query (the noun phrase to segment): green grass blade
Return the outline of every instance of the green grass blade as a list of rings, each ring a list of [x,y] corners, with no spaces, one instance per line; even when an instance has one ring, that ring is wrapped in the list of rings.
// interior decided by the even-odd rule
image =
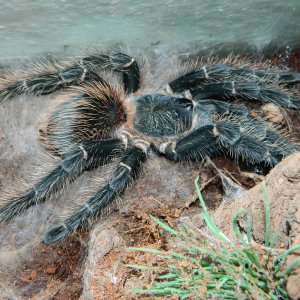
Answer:
[[[293,260],[289,266],[288,266],[286,270],[281,273],[277,275],[277,278],[283,278],[289,275],[295,268],[300,262],[300,258],[296,258],[298,259]]]
[[[251,242],[251,228],[249,229],[248,227],[251,226],[251,220],[250,222],[250,226],[248,221],[249,217],[248,214],[249,214],[248,210],[243,210],[239,212],[234,216],[234,217],[232,221],[232,225],[235,233],[239,241],[244,245],[249,243],[249,237],[250,239],[250,244]],[[244,216],[242,215],[246,215],[248,216],[247,220],[247,238],[248,242],[246,243],[244,238],[239,228],[239,226],[238,221],[241,216]],[[248,236],[249,234],[250,236],[250,237]]]
[[[155,222],[161,227],[173,235],[179,237],[179,233],[175,230],[165,223],[163,222],[151,215],[149,215],[151,219]]]
[[[169,274],[171,273],[167,274],[157,277],[162,280],[165,279],[172,279],[177,278],[180,276],[177,274]]]
[[[288,255],[293,253],[299,249],[300,245],[293,247],[271,260],[273,253],[279,253],[272,250],[276,243],[278,236],[275,232],[271,238],[270,231],[270,210],[265,183],[262,184],[262,189],[265,212],[265,247],[251,244],[252,232],[252,216],[250,210],[245,210],[236,214],[232,222],[233,228],[239,241],[238,243],[231,242],[216,225],[210,216],[200,191],[197,178],[194,182],[202,210],[202,214],[207,226],[219,241],[228,243],[217,243],[205,240],[205,236],[199,238],[199,234],[189,229],[175,230],[165,223],[152,216],[149,217],[162,228],[185,243],[179,243],[177,248],[166,251],[159,251],[155,249],[141,248],[132,248],[128,250],[147,252],[164,259],[159,261],[159,265],[155,264],[151,267],[143,265],[126,265],[127,267],[142,271],[154,270],[156,283],[149,288],[131,290],[132,292],[146,295],[150,297],[162,297],[166,298],[175,297],[182,300],[193,299],[201,294],[201,297],[211,299],[270,299],[287,298],[287,291],[285,290],[286,278],[300,262],[300,258],[296,259],[288,266],[286,270],[282,271]],[[244,215],[246,223],[245,234],[238,228],[238,219]]]
[[[154,249],[148,248],[143,248],[133,247],[129,247],[128,250],[133,251],[137,251],[150,253],[155,254],[164,254],[164,252]]]
[[[229,238],[225,236],[215,224],[211,218],[208,212],[203,198],[198,184],[199,176],[195,179],[195,186],[198,197],[200,201],[200,204],[202,208],[203,212],[203,216],[206,223],[209,228],[214,234],[214,235],[222,241],[225,242],[231,242]]]
[[[280,259],[281,261],[281,258],[287,257],[289,255],[293,253],[299,249],[300,249],[300,244],[299,244],[297,245],[296,245],[287,250],[283,253],[279,255],[274,259],[274,263],[277,263]]]
[[[125,264],[126,267],[138,270],[156,270],[159,268],[154,267],[139,265]]]

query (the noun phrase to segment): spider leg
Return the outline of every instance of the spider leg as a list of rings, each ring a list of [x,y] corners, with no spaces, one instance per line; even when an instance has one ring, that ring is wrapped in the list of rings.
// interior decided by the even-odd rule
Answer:
[[[121,53],[115,53],[110,55],[98,54],[88,56],[82,59],[82,63],[92,70],[106,69],[110,69],[114,71],[122,73],[123,77],[123,82],[125,90],[128,94],[133,93],[137,91],[140,85],[140,72],[139,67],[137,61],[133,58],[125,54]]]
[[[91,80],[103,82],[104,84],[104,80],[98,75],[92,71],[87,70],[86,68],[80,65],[75,64],[75,65],[62,69],[56,72],[51,72],[46,70],[42,73],[37,74],[33,74],[25,79],[18,80],[14,78],[10,80],[4,80],[4,87],[1,88],[0,93],[0,103],[5,100],[13,97],[18,95],[27,94],[32,94],[37,96],[49,94],[54,92],[59,89],[69,86],[78,84],[84,81],[91,81]]]
[[[122,140],[118,139],[109,139],[111,140],[88,141],[72,148],[65,155],[58,165],[49,173],[43,177],[31,188],[24,193],[18,196],[15,196],[5,201],[0,207],[0,221],[2,221],[10,219],[17,214],[42,201],[44,201],[51,197],[53,194],[61,189],[66,185],[75,180],[83,171],[92,169],[110,162],[115,157],[119,157],[124,150],[126,146]],[[121,136],[123,140],[127,138]]]
[[[222,79],[229,76],[231,68],[227,65],[223,64],[217,64],[213,65],[204,66],[201,68],[193,70],[168,83],[166,87],[167,92],[171,93],[179,93],[196,88],[202,84]]]
[[[248,68],[240,67],[232,67],[228,65],[224,64],[214,64],[201,67],[191,71],[168,83],[166,90],[170,93],[180,93],[189,90],[195,89],[200,87],[205,84],[223,81],[229,78],[245,78],[242,81],[249,79],[254,82],[260,82],[264,80],[271,82],[279,84],[290,84],[295,83],[300,81],[300,74],[295,72],[278,72],[266,71]]]
[[[299,147],[292,144],[286,139],[275,132],[267,128],[264,122],[253,118],[235,115],[231,115],[224,118],[213,118],[205,123],[200,123],[192,132],[176,141],[164,143],[160,145],[159,151],[167,156],[171,160],[185,161],[202,159],[206,156],[212,157],[222,153],[228,154],[236,158],[240,158],[247,163],[255,164],[262,162],[272,166],[278,163],[284,157],[292,153],[299,151]]]
[[[208,84],[204,86],[190,91],[194,101],[205,99],[224,99],[228,100],[236,98],[248,100],[254,100],[262,102],[270,102],[282,107],[290,109],[300,109],[300,98],[289,94],[282,91],[273,89],[265,88],[258,83],[252,82],[241,82],[229,81],[231,82],[214,83]]]
[[[59,89],[73,85],[77,85],[86,81],[97,81],[105,84],[105,82],[96,72],[100,70],[112,70],[123,74],[123,82],[126,93],[133,93],[139,88],[140,80],[140,74],[137,62],[131,57],[122,53],[116,53],[111,55],[105,54],[96,54],[85,57],[79,61],[75,61],[72,65],[53,71],[52,68],[46,66],[44,71],[27,76],[27,78],[19,80],[12,76],[12,78],[2,78],[0,81],[3,86],[0,92],[0,103],[5,100],[12,97],[23,94],[43,95],[52,93]]]
[[[140,171],[143,164],[146,160],[147,156],[147,150],[149,145],[141,144],[137,144],[134,146],[128,147],[120,162],[116,168],[112,177],[106,185],[100,189],[83,204],[81,208],[66,219],[65,219],[63,223],[56,225],[49,229],[44,239],[44,244],[49,244],[62,238],[74,231],[85,224],[89,218],[97,216],[101,211],[105,207],[114,199],[124,191],[128,186],[137,176]]]
[[[248,68],[241,67],[239,68],[232,68],[231,71],[231,76],[243,76],[241,77],[256,79],[256,81],[267,80],[265,81],[275,82],[278,84],[291,84],[296,83],[300,81],[300,73],[288,71],[283,71],[275,72],[277,71],[260,70]]]
[[[199,114],[199,120],[204,119],[210,118],[215,114],[224,116],[227,115],[235,115],[247,117],[249,113],[248,109],[244,106],[222,101],[215,100],[209,99],[202,99],[197,101],[194,101],[194,106],[195,112]]]

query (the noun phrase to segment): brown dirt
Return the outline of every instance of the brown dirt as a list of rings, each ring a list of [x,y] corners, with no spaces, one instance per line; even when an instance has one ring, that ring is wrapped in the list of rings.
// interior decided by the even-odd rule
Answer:
[[[138,212],[132,211],[127,216],[120,219],[111,216],[105,225],[96,226],[92,233],[89,250],[89,255],[86,262],[84,277],[84,288],[81,300],[82,299],[144,299],[144,296],[130,295],[129,291],[141,282],[147,283],[151,283],[151,273],[142,276],[141,272],[127,268],[124,264],[148,264],[156,260],[152,255],[148,254],[131,252],[127,250],[127,246],[142,246],[160,249],[165,243],[160,231],[150,220],[148,215],[139,211]],[[99,247],[99,243],[103,243],[103,246]]]
[[[275,66],[287,67],[291,69],[296,71],[300,71],[300,50],[293,50],[283,53],[277,53],[273,54],[270,59],[271,59],[272,64],[277,65]]]
[[[85,258],[87,237],[86,233],[83,232],[69,237],[64,241],[48,246],[41,244],[34,249],[30,260],[26,260],[19,265],[17,269],[10,273],[4,273],[10,277],[5,279],[8,282],[14,282],[14,287],[18,292],[18,297],[25,299],[35,299],[44,298],[56,300],[73,299],[78,299],[82,291],[82,266]]]

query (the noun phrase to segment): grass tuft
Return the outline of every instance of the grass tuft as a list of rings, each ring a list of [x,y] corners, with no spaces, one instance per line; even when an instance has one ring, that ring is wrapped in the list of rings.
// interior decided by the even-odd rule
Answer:
[[[141,248],[129,248],[129,250],[146,252],[156,256],[160,259],[159,267],[149,266],[127,265],[127,267],[141,271],[153,271],[154,281],[149,287],[132,289],[133,293],[151,296],[171,297],[173,299],[284,299],[288,296],[285,287],[287,277],[300,262],[300,258],[295,260],[288,266],[284,268],[288,255],[299,249],[300,244],[276,256],[273,248],[277,241],[277,237],[275,233],[270,242],[270,211],[265,182],[262,186],[265,213],[265,246],[259,246],[252,241],[252,217],[248,210],[240,211],[233,219],[232,224],[239,243],[232,242],[214,223],[208,212],[200,191],[197,178],[194,183],[202,209],[202,214],[208,228],[216,239],[208,241],[193,230],[184,228],[178,231],[152,216],[150,218],[179,241],[176,251],[160,251],[155,249]],[[241,217],[246,218],[246,235],[241,232],[238,225],[238,221]]]

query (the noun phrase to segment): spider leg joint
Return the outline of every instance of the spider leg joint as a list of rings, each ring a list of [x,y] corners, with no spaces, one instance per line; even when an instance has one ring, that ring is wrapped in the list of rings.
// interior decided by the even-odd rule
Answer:
[[[83,145],[80,145],[79,147],[80,149],[83,153],[84,160],[87,160],[88,156],[88,154],[84,148]]]
[[[150,144],[150,143],[144,140],[140,139],[137,139],[133,141],[134,146],[135,146],[139,148],[145,152],[146,154],[149,148]]]
[[[125,149],[127,149],[128,143],[129,140],[133,139],[133,135],[123,128],[122,129],[118,131],[116,135],[117,135],[118,138],[122,141],[125,146]]]
[[[209,77],[208,72],[207,74],[207,70],[205,66],[204,65],[201,69],[203,70],[205,78],[208,79]]]
[[[176,160],[177,156],[177,154],[175,150],[176,143],[174,142],[168,141],[170,142],[163,143],[160,145],[159,150],[161,153],[165,154],[171,159]]]
[[[215,137],[219,136],[219,132],[217,128],[216,124],[214,124],[213,129],[213,133]]]
[[[170,95],[173,94],[173,91],[169,84],[167,84],[165,88],[166,93]]]
[[[80,81],[84,81],[86,76],[87,70],[86,68],[83,68],[83,72],[80,78]]]
[[[232,94],[235,95],[236,94],[235,83],[234,81],[231,82],[232,86]]]
[[[119,166],[124,167],[130,171],[130,173],[132,169],[129,165],[122,162],[121,163],[120,161]]]

